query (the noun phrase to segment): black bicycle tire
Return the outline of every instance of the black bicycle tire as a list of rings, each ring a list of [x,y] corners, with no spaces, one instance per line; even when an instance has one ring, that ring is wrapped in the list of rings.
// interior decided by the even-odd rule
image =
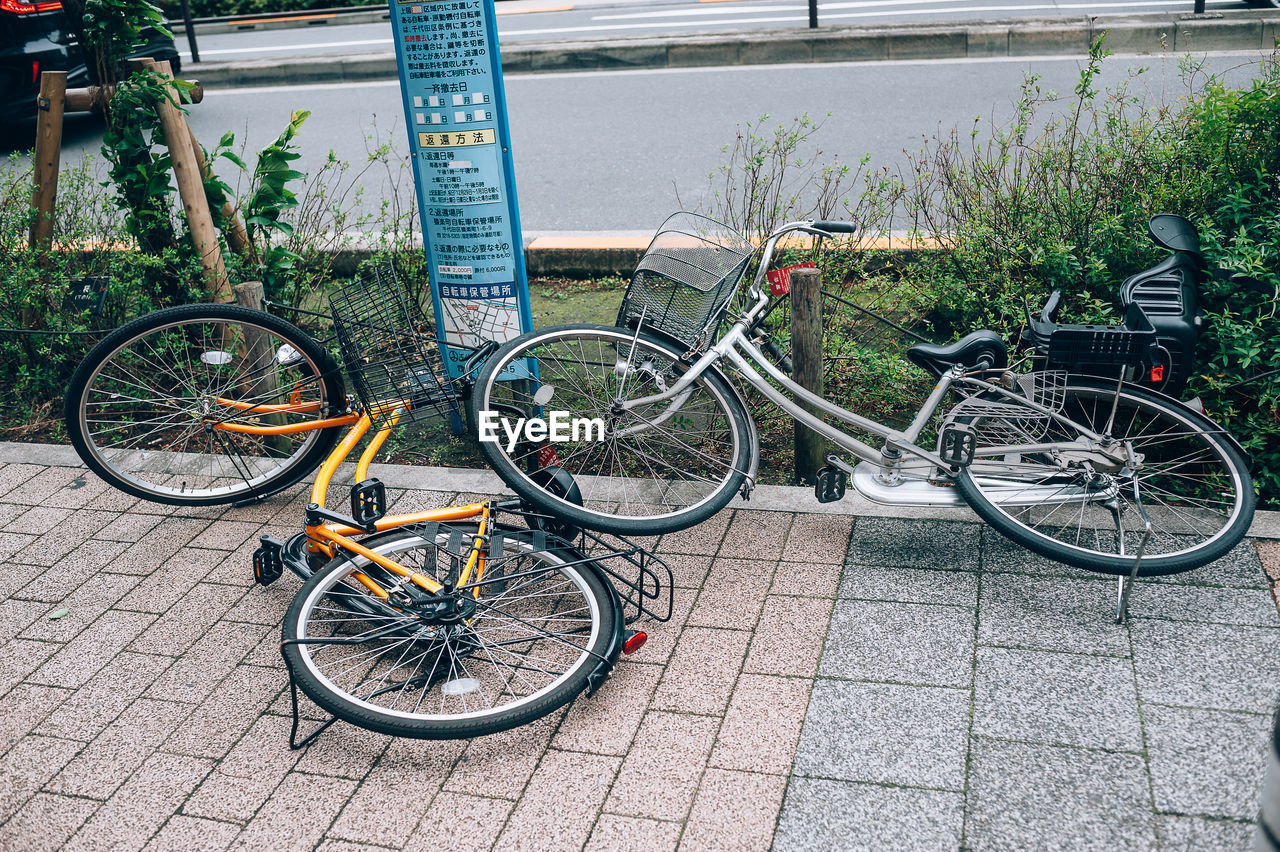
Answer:
[[[96,455],[90,447],[82,416],[90,381],[115,353],[131,342],[166,325],[178,322],[207,321],[253,322],[275,333],[321,368],[325,397],[337,410],[345,407],[345,393],[340,372],[330,355],[307,333],[293,324],[265,312],[230,304],[198,304],[172,307],[141,316],[113,331],[92,348],[78,366],[69,383],[64,403],[64,420],[71,443],[86,466],[113,487],[131,495],[166,505],[195,506],[219,505],[267,496],[297,483],[322,463],[340,438],[342,429],[336,426],[318,430],[318,436],[311,448],[249,493],[234,493],[209,497],[186,497],[154,493],[135,486]]]
[[[522,726],[553,712],[571,701],[587,688],[589,676],[597,663],[596,655],[604,655],[619,617],[602,573],[592,562],[564,568],[580,575],[596,600],[599,621],[596,641],[590,650],[592,654],[579,661],[570,677],[545,696],[513,710],[499,711],[494,717],[452,721],[430,720],[409,721],[372,712],[354,703],[319,681],[304,661],[300,649],[298,624],[304,605],[315,589],[349,565],[347,557],[338,557],[308,579],[293,598],[281,627],[282,653],[298,687],[320,707],[349,723],[384,734],[422,739],[459,739],[492,734]],[[388,540],[406,537],[420,539],[420,535],[404,529],[396,529],[362,540],[363,545],[375,550]],[[575,562],[585,558],[581,553],[567,548],[544,551],[553,554],[560,563]],[[517,530],[504,532],[508,544],[520,538],[529,539],[530,533]],[[464,528],[473,533],[478,529],[474,524],[450,524],[452,528]]]
[[[965,468],[957,478],[958,489],[968,504],[983,521],[1014,542],[1041,556],[1096,573],[1117,576],[1130,574],[1133,566],[1133,557],[1082,552],[1027,528],[996,506],[977,485],[969,469]],[[1248,463],[1232,442],[1212,433],[1206,433],[1202,436],[1216,449],[1238,478],[1241,497],[1241,508],[1221,533],[1202,546],[1188,552],[1144,557],[1139,567],[1138,577],[1164,576],[1194,570],[1224,556],[1244,538],[1251,522],[1256,502]],[[1166,410],[1204,429],[1211,423],[1197,412],[1173,400],[1160,397],[1139,386],[1126,384],[1123,392],[1153,407]],[[1074,388],[1084,388],[1096,393],[1113,393],[1115,384],[1072,375],[1066,388],[1067,395]]]
[[[710,385],[714,396],[725,403],[722,409],[730,418],[737,440],[736,458],[728,475],[711,495],[695,506],[660,517],[622,518],[557,499],[535,484],[497,443],[481,441],[480,448],[490,466],[509,487],[540,511],[558,517],[579,527],[619,535],[652,535],[676,532],[702,523],[723,509],[740,489],[749,465],[751,421],[737,394],[723,378],[708,370],[697,381]],[[508,363],[522,356],[517,354],[535,342],[570,332],[613,335],[627,341],[638,338],[634,330],[594,324],[567,324],[536,330],[509,341],[486,360],[468,401],[470,422],[477,425],[489,395],[489,389]],[[657,337],[641,333],[638,340],[669,355],[678,362],[681,354],[676,347]]]

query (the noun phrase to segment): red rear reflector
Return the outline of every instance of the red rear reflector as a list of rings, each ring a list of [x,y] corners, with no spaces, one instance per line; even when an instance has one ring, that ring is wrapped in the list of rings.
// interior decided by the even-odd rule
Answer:
[[[1164,373],[1165,369],[1164,365],[1152,365],[1150,373],[1150,380],[1153,382],[1160,382],[1164,380]]]
[[[624,642],[623,649],[623,653],[629,655],[639,650],[644,645],[647,640],[647,633],[640,631],[632,631]]]
[[[55,11],[62,8],[61,0],[52,0],[52,2],[39,2],[33,3],[22,0],[0,0],[0,11],[22,14],[37,12]]]

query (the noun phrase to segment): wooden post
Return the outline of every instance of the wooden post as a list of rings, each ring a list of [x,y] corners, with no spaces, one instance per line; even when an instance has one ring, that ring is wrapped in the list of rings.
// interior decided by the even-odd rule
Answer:
[[[281,399],[276,351],[267,334],[260,329],[244,326],[238,326],[243,332],[243,340],[235,341],[238,350],[237,355],[244,360],[247,374],[251,377],[240,390],[247,397],[277,405],[286,401]],[[263,282],[249,281],[233,287],[236,304],[261,312],[264,295]],[[294,447],[288,435],[270,435],[263,437],[263,445],[278,455],[288,456]],[[262,414],[259,418],[268,425],[286,425],[288,419],[282,414]]]
[[[157,107],[167,143],[176,180],[194,245],[199,255],[208,287],[216,302],[229,302],[233,299],[223,260],[216,230],[213,225],[203,186],[202,174],[192,149],[191,132],[182,113],[167,99],[161,99]],[[154,63],[154,69],[167,79],[173,79],[169,62]]]
[[[822,346],[823,318],[821,294],[821,273],[819,269],[795,268],[790,271],[791,344],[792,378],[801,386],[819,396],[823,394],[823,355]],[[817,470],[824,465],[824,439],[797,421],[794,425],[795,479],[798,484],[814,484]],[[803,406],[809,410],[816,413],[815,408]]]
[[[31,203],[36,215],[31,227],[29,243],[32,250],[47,251],[51,249],[59,168],[67,74],[63,71],[44,71],[41,75],[34,167],[34,188]]]

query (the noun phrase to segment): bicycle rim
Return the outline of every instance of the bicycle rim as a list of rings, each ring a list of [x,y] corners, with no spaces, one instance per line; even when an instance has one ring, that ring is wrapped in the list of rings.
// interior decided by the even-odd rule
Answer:
[[[614,616],[601,580],[588,567],[568,565],[558,553],[536,550],[524,535],[510,532],[504,539],[505,556],[493,561],[471,616],[452,624],[433,623],[387,604],[354,578],[358,572],[389,586],[393,578],[363,559],[337,561],[302,587],[285,621],[286,654],[291,658],[300,686],[320,705],[348,721],[388,733],[425,738],[447,738],[480,735],[514,727],[550,712],[578,695],[607,644]],[[448,551],[450,533],[442,531],[432,540],[402,529],[368,546],[408,568],[442,581],[457,570],[458,558]],[[343,604],[354,598],[362,604],[364,615]],[[472,527],[461,543],[468,548],[475,531]],[[504,581],[500,576],[528,575]]]
[[[213,504],[264,495],[294,482],[316,465],[337,436],[335,428],[266,436],[242,433],[212,426],[259,425],[280,426],[301,425],[331,414],[336,379],[324,375],[332,369],[322,350],[300,330],[258,312],[222,306],[200,306],[195,309],[181,308],[146,317],[103,341],[73,378],[69,401],[69,431],[85,462],[115,486],[138,496],[166,503]],[[305,413],[267,413],[261,405],[311,405]]]
[[[979,458],[960,475],[959,487],[977,513],[1007,536],[1042,555],[1089,570],[1114,574],[1129,573],[1146,534],[1139,502],[1152,522],[1152,533],[1143,550],[1141,576],[1187,571],[1222,556],[1242,538],[1252,517],[1254,498],[1246,463],[1233,446],[1192,411],[1127,385],[1116,404],[1111,433],[1118,442],[1130,442],[1142,459],[1136,469],[1084,448],[1077,431],[1055,420],[1025,414],[991,421],[981,417],[966,418],[979,437]],[[1115,387],[1076,384],[1066,388],[1061,414],[1102,434],[1112,415]],[[1001,444],[983,440],[984,435],[1012,436],[1021,433],[1021,442],[1055,443],[1053,452],[1022,452],[1012,442],[1004,453]]]
[[[643,534],[677,530],[701,522],[725,505],[741,482],[748,463],[747,418],[730,389],[709,372],[694,382],[685,398],[623,411],[617,403],[666,391],[687,370],[678,353],[663,344],[622,329],[599,327],[568,327],[535,333],[510,344],[487,364],[475,402],[478,425],[484,427],[486,411],[491,414],[498,440],[481,442],[488,459],[511,487],[543,509],[588,527],[612,532]],[[560,413],[571,428],[575,421],[598,423],[598,430],[562,433],[563,440],[510,442],[506,429],[527,418],[547,418]],[[556,468],[569,472],[581,492],[581,506],[540,488],[538,474]]]

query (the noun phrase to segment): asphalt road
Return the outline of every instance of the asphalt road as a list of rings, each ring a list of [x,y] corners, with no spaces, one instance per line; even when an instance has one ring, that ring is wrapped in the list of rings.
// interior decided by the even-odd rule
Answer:
[[[499,37],[503,44],[602,38],[734,32],[767,28],[808,27],[808,4],[802,0],[743,0],[735,2],[562,3],[552,0],[540,5],[527,0],[497,4]],[[1190,0],[980,0],[837,0],[819,3],[820,25],[959,22],[981,20],[1126,15],[1142,12],[1193,10]],[[296,28],[199,35],[198,46],[203,62],[392,50],[392,40],[388,22],[350,25],[327,23]],[[1240,10],[1250,8],[1244,0],[1206,0],[1207,11]],[[331,19],[317,17],[311,23],[320,24]],[[188,59],[184,38],[178,44]]]
[[[1040,74],[1039,88],[1070,94],[1078,79],[1079,59],[1022,58],[1001,60],[953,60],[575,73],[508,76],[506,83],[521,216],[525,233],[572,230],[651,230],[681,202],[692,207],[706,196],[708,174],[722,161],[721,147],[734,139],[736,127],[765,113],[783,120],[805,113],[817,118],[831,112],[814,140],[825,156],[852,163],[867,155],[872,164],[895,168],[929,136],[958,127],[966,134],[978,118],[979,139],[987,136],[990,121],[1007,121],[1025,74]],[[302,131],[300,169],[314,172],[333,150],[338,158],[360,162],[366,158],[366,136],[374,125],[403,152],[407,147],[397,81],[334,86],[294,86],[209,92],[204,102],[191,109],[190,122],[198,137],[209,145],[230,129],[254,151],[280,132],[293,109],[309,109],[314,113]],[[1116,85],[1130,78],[1131,90],[1154,100],[1176,98],[1182,90],[1175,59],[1113,57],[1105,62],[1102,84]],[[64,162],[100,148],[100,127],[91,116],[70,119],[64,145]],[[1208,67],[1238,82],[1253,77],[1257,63],[1241,53],[1209,56]],[[385,175],[374,173],[363,179],[361,206],[369,210],[395,193]],[[404,178],[398,192],[406,202],[413,184]]]

